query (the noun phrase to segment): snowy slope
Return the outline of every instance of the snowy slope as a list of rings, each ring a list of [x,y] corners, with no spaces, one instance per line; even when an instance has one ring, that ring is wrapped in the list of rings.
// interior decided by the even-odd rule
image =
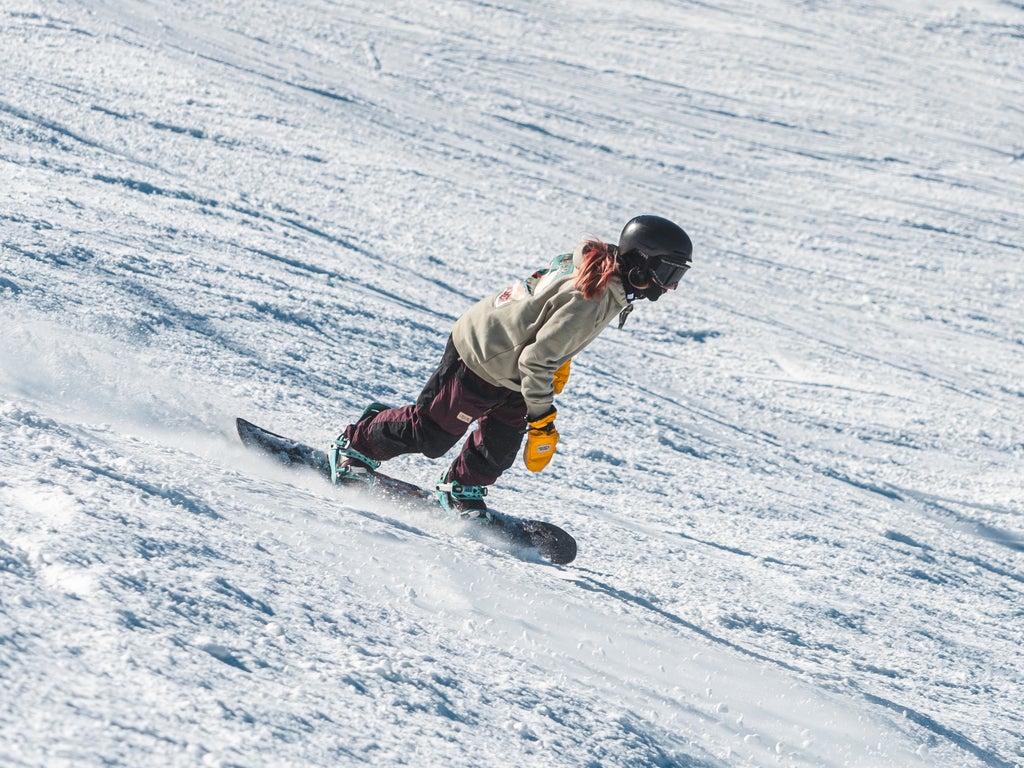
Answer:
[[[227,2],[8,0],[0,8],[0,551],[0,763],[21,766],[146,765],[987,766],[1024,766],[1024,330],[1024,108],[1024,10],[1018,2],[611,2]],[[626,219],[644,211],[676,218],[696,241],[695,266],[677,294],[640,309],[581,355],[559,404],[562,447],[548,472],[511,471],[489,497],[497,507],[552,520],[577,535],[580,559],[561,569],[510,554],[452,524],[333,489],[245,454],[231,431],[236,414],[315,444],[329,441],[370,399],[407,402],[434,368],[453,319],[479,297],[531,271],[587,234],[614,240]],[[429,484],[445,464],[407,456],[388,465],[395,474]]]

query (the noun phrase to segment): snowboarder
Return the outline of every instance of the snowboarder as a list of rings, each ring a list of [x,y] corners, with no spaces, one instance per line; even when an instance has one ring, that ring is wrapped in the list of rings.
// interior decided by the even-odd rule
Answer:
[[[475,421],[478,426],[435,488],[442,505],[451,512],[465,516],[486,515],[485,489],[515,462],[524,435],[528,435],[523,457],[528,470],[541,472],[554,455],[559,437],[555,424],[554,396],[560,393],[568,377],[571,359],[591,342],[618,315],[622,324],[638,298],[654,301],[676,287],[691,264],[692,244],[686,233],[672,221],[647,214],[628,221],[616,246],[588,238],[579,243],[572,254],[557,256],[548,267],[477,303],[456,321],[441,361],[415,403],[394,409],[376,403],[367,408],[357,422],[348,426],[334,445],[334,478],[375,470],[381,462],[410,452],[437,459],[453,447]]]

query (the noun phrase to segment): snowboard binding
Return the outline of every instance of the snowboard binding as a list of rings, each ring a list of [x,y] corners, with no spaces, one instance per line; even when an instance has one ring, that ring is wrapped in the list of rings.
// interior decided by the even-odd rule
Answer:
[[[370,481],[369,474],[375,471],[380,466],[381,462],[370,458],[352,448],[349,440],[344,433],[331,443],[328,452],[328,458],[331,482],[336,485],[348,478],[361,480]],[[356,423],[358,423],[375,416],[379,413],[391,407],[379,402],[372,402],[363,411]]]
[[[380,462],[372,459],[364,455],[352,448],[347,437],[343,434],[332,442],[328,450],[328,458],[332,483],[337,485],[347,478],[370,481],[372,472],[380,466]]]
[[[483,518],[483,522],[490,522],[491,516],[484,501],[488,488],[481,486],[466,485],[456,482],[448,482],[447,473],[435,486],[435,492],[442,508],[451,516],[466,519],[472,519]]]

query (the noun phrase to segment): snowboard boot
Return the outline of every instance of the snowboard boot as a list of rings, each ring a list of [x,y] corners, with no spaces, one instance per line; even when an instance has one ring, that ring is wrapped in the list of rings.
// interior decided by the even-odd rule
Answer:
[[[349,478],[369,482],[371,473],[379,467],[381,462],[371,459],[352,448],[348,438],[343,434],[332,443],[328,452],[332,483],[337,484]],[[391,407],[379,402],[373,402],[363,410],[356,423],[359,423],[375,416],[379,413]]]
[[[465,485],[457,482],[449,482],[447,471],[435,488],[435,492],[443,509],[451,516],[467,519],[482,518],[489,523],[491,518],[484,500],[487,493],[486,487],[482,486]]]
[[[372,481],[371,474],[375,470],[381,463],[364,455],[352,448],[347,437],[343,435],[331,443],[328,454],[332,483],[337,484],[350,480],[358,480],[368,482]]]
[[[391,409],[391,406],[376,401],[369,404],[363,411],[356,423],[359,423],[375,416],[383,411]]]

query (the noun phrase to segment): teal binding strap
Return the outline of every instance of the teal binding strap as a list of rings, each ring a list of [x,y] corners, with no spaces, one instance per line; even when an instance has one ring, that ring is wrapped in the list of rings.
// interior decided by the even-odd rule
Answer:
[[[353,474],[347,467],[345,472],[339,472],[339,461],[341,457],[354,459],[367,465],[371,470],[375,470],[380,466],[381,462],[370,458],[352,448],[347,437],[343,434],[332,442],[328,452],[331,475],[331,482],[336,485],[342,475]]]

